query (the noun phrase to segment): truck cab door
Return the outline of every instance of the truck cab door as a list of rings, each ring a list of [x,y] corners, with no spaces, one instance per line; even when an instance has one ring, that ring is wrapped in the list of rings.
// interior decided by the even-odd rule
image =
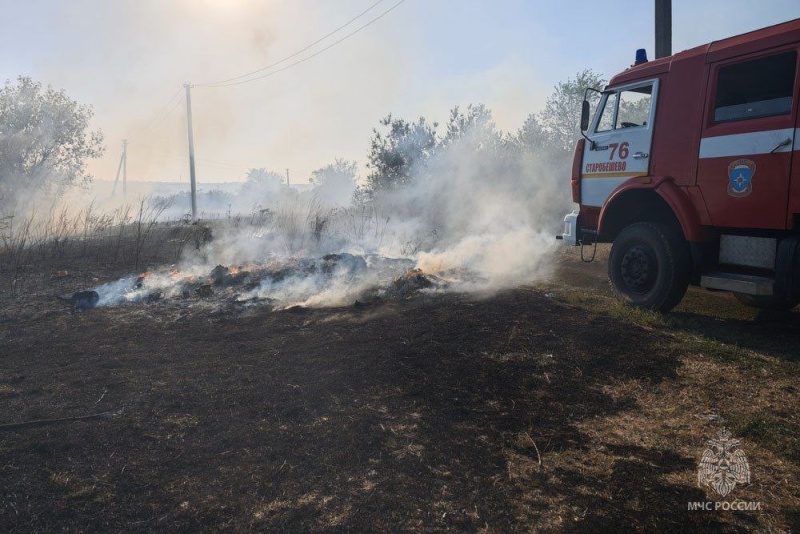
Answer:
[[[797,51],[793,48],[741,57],[713,64],[709,70],[709,91],[699,152],[697,184],[702,192],[713,226],[726,228],[783,229],[787,227],[787,198],[789,194],[792,157],[795,144],[796,100]]]
[[[590,142],[585,144],[581,180],[581,204],[587,206],[602,207],[609,196],[620,184],[633,177],[648,175],[649,169],[652,135],[657,99],[658,79],[640,82],[605,91],[600,101],[594,120],[587,133]]]

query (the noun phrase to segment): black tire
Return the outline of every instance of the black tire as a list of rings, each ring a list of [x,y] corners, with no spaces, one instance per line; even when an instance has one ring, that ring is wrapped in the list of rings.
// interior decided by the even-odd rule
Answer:
[[[688,245],[681,233],[666,224],[646,222],[632,224],[623,229],[613,242],[608,264],[609,274],[613,289],[618,298],[634,307],[662,312],[668,312],[681,301],[689,285],[692,270],[691,257]]]
[[[760,296],[738,293],[734,293],[735,298],[740,302],[750,307],[766,310],[779,311],[788,311],[797,306],[800,301],[781,294],[777,294],[769,296]]]

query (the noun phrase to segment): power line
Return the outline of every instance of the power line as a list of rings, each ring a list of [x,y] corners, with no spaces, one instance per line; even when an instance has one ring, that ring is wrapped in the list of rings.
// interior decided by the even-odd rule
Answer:
[[[220,170],[227,170],[246,171],[250,168],[240,166],[239,164],[214,160],[197,158],[198,165],[199,165]],[[146,149],[152,153],[175,158],[180,159],[184,161],[188,160],[188,155],[162,149],[161,148],[139,142],[130,142],[139,147]]]
[[[168,119],[180,106],[184,102],[184,98],[183,96],[178,99],[166,113],[159,120],[152,124],[150,128],[142,132],[139,137],[143,137],[145,133],[150,133],[155,126]]]
[[[153,119],[145,126],[137,131],[135,131],[133,136],[129,137],[131,139],[140,138],[158,123],[164,120],[176,109],[182,98],[174,103],[176,97],[180,95],[181,90],[184,87],[179,87],[177,91],[172,96],[168,101],[160,110],[154,119]]]
[[[229,79],[197,85],[194,87],[222,87],[233,86],[263,79],[303,63],[323,53],[370,26],[390,13],[407,0],[400,0],[384,12],[337,40],[314,53],[276,70],[254,77],[253,75],[267,71],[300,55],[348,26],[382,3],[385,0],[379,0],[341,26],[300,50],[274,63],[256,70]],[[143,128],[130,137],[137,146],[143,147],[160,154],[187,160],[187,156],[164,150],[137,142],[154,127],[168,118],[184,100],[188,102],[190,85],[184,85],[186,96],[178,98],[182,89],[180,86],[158,114]],[[248,170],[235,164],[211,160],[196,159],[198,165],[222,171],[239,172]],[[188,160],[194,161],[193,155]]]
[[[379,0],[338,28],[313,42],[302,49],[276,62],[251,72],[240,75],[232,78],[201,84],[196,84],[195,87],[204,87],[227,83],[247,77],[269,69],[287,61],[297,56],[313,47],[348,26],[383,2],[385,0]]]
[[[233,81],[228,83],[222,82],[212,83],[201,85],[196,85],[196,87],[226,87],[239,85],[263,79],[305,62],[319,55],[365,29],[385,16],[405,2],[407,0],[401,0],[381,14],[350,33],[313,54],[290,64],[284,67],[256,77],[240,81]],[[270,67],[265,67],[261,70],[267,70]],[[250,74],[241,76],[244,77],[249,76]]]

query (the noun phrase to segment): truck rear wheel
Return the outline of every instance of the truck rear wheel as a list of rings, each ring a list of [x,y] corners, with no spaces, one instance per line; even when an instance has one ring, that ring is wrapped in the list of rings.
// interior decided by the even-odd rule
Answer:
[[[738,293],[734,293],[735,298],[740,302],[748,306],[764,310],[783,311],[788,311],[797,306],[800,301],[791,298],[781,294],[766,296],[760,296]]]
[[[681,301],[687,289],[691,274],[691,261],[688,245],[678,232],[666,224],[646,222],[630,224],[621,231],[613,243],[609,260],[609,275],[615,294],[623,301],[635,307],[663,312],[669,311]]]

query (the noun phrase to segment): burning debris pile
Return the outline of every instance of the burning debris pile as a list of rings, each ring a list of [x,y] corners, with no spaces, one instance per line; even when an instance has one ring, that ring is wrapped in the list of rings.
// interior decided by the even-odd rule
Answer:
[[[96,306],[110,306],[153,303],[161,301],[223,303],[239,305],[267,305],[275,309],[284,309],[296,306],[317,307],[351,305],[355,303],[360,305],[380,299],[397,299],[408,298],[421,292],[443,290],[451,286],[452,282],[414,268],[414,260],[389,258],[378,255],[361,256],[345,253],[326,255],[318,259],[304,258],[276,259],[266,263],[230,266],[218,265],[212,268],[191,267],[183,270],[175,267],[161,271],[149,271],[137,276],[131,276],[94,288]]]

